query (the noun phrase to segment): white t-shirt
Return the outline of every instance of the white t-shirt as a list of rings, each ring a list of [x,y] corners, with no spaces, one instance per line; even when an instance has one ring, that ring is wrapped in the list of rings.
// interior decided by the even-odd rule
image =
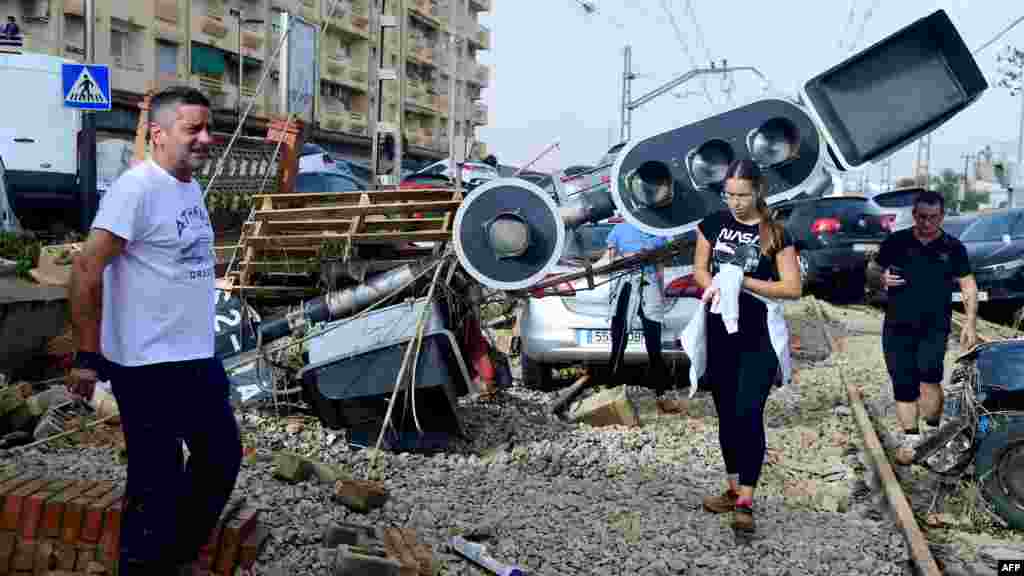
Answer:
[[[187,184],[178,180],[150,159],[123,173],[102,197],[93,227],[106,230],[126,240],[124,251],[104,269],[101,335],[101,351],[108,360],[124,366],[134,366],[214,357],[215,283],[215,261],[213,255],[213,231],[199,185],[193,180]]]

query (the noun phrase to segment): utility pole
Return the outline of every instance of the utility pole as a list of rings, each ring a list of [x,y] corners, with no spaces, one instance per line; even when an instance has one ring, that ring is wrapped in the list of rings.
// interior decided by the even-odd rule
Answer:
[[[1024,86],[1020,88],[1021,106],[1019,121],[1019,129],[1017,145],[1017,153],[1015,177],[1010,192],[1010,196],[1008,204],[1011,207],[1015,207],[1014,198],[1014,190],[1019,190],[1024,184],[1022,180],[1022,173],[1024,173],[1022,169],[1022,164],[1024,164]],[[1022,66],[1022,72],[1024,72],[1024,66]]]
[[[636,77],[632,74],[631,67],[631,46],[627,44],[624,48],[624,64],[622,80],[622,91],[620,117],[620,142],[628,140],[631,136],[631,111],[628,106],[631,100],[631,81]]]
[[[404,126],[407,58],[407,33],[408,13],[405,0],[397,0],[399,47],[398,64],[395,69],[395,80],[398,84],[398,103],[397,110],[398,116],[396,124],[397,132],[395,139],[395,161],[393,167],[393,182],[396,187],[400,184],[402,175],[402,162],[405,151],[404,146],[405,137]]]
[[[449,173],[453,175],[461,175],[456,156],[456,137],[455,133],[457,106],[457,71],[460,54],[459,40],[457,32],[458,28],[458,18],[457,1],[449,0],[449,24],[448,35],[449,39],[448,52],[448,120],[449,153],[448,157],[449,165]]]
[[[968,187],[968,173],[969,163],[971,159],[975,158],[975,155],[971,154],[964,154],[960,156],[964,159],[964,167],[962,179],[962,186],[958,194],[957,211],[961,210],[963,204],[966,198]]]
[[[95,112],[82,110],[81,115],[82,132],[79,144],[80,218],[80,227],[83,235],[87,235],[91,226],[96,208],[97,185],[96,162],[96,119]],[[85,63],[95,64],[96,22],[95,0],[84,0]]]
[[[625,65],[622,114],[623,122],[623,140],[628,140],[631,136],[631,119],[632,111],[660,96],[669,92],[680,85],[696,77],[710,74],[727,75],[735,71],[750,71],[766,82],[766,78],[757,68],[750,66],[724,67],[695,68],[669,81],[648,93],[632,101],[628,91],[629,81],[636,77],[631,68],[629,47],[627,46]]]

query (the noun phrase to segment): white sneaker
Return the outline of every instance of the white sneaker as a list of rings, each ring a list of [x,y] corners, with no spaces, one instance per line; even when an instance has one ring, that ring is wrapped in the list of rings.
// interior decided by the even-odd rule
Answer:
[[[894,454],[894,459],[897,464],[905,466],[912,464],[917,446],[921,443],[922,434],[908,434],[904,432],[900,432],[896,434],[898,440],[898,444]]]

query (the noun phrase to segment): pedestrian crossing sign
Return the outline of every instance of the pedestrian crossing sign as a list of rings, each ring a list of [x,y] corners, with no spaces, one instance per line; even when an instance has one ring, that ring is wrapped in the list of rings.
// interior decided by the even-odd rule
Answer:
[[[62,82],[65,107],[89,110],[108,111],[112,109],[108,66],[104,65],[82,64],[75,64],[63,63],[62,68]]]

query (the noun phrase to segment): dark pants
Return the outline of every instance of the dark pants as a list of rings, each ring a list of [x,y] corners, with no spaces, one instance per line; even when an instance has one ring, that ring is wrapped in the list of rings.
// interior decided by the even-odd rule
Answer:
[[[110,376],[113,393],[117,401],[128,454],[126,503],[122,518],[119,575],[167,574],[174,566],[196,561],[202,545],[206,543],[234,488],[242,456],[239,430],[229,401],[230,386],[221,361],[212,359],[157,364],[138,367],[112,366]],[[184,440],[190,455],[186,463],[182,446]]]
[[[727,473],[738,475],[738,484],[744,486],[756,486],[766,453],[766,438],[764,420],[764,410],[770,393],[777,379],[778,360],[768,335],[751,335],[740,332],[728,334],[719,314],[707,313],[708,362],[706,377],[709,381],[716,410],[719,417],[719,438]]]
[[[669,389],[669,376],[662,352],[662,324],[644,317],[642,302],[638,309],[642,325],[649,362],[650,372],[648,381],[659,397]],[[633,284],[628,284],[624,287],[611,323],[611,337],[612,343],[610,363],[613,378],[618,377],[622,366],[625,349],[628,342],[627,336],[629,299]]]
[[[884,359],[892,382],[895,401],[908,403],[917,401],[920,395],[920,383],[941,383],[943,379],[944,360],[949,334],[948,328],[933,326],[920,327],[884,322],[882,341]]]

